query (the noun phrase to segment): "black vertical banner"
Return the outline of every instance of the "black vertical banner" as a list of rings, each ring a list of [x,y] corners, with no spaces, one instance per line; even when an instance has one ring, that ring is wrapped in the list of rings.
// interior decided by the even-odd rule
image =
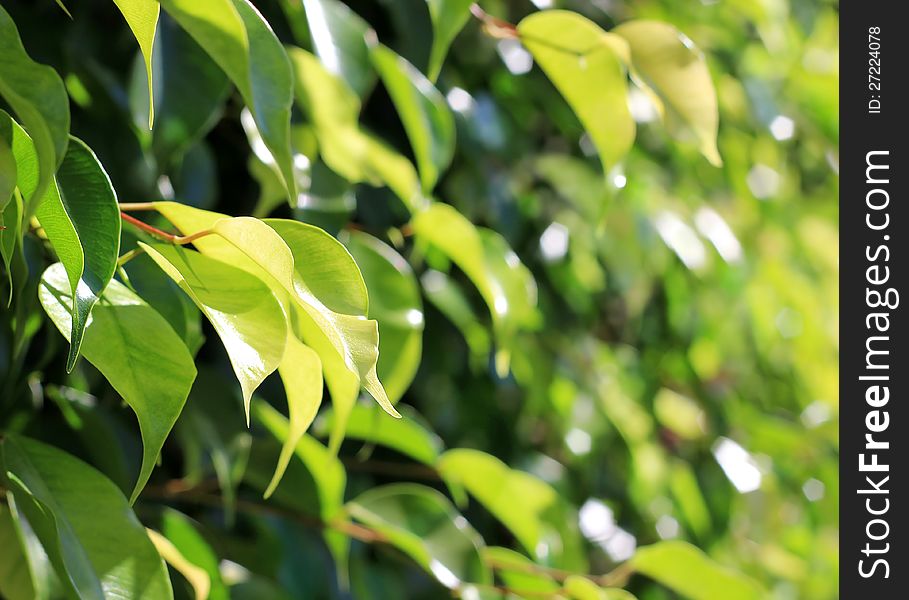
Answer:
[[[840,598],[866,598],[894,599],[907,597],[909,582],[906,488],[909,475],[909,411],[906,407],[909,388],[909,369],[903,300],[909,267],[906,239],[909,234],[907,182],[909,177],[909,146],[905,115],[909,105],[905,75],[909,61],[909,31],[900,17],[904,4],[885,0],[841,1],[840,40],[840,268]]]

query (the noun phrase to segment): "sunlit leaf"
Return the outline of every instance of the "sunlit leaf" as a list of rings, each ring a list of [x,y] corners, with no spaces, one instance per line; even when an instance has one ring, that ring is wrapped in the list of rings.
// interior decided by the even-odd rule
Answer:
[[[442,494],[431,488],[415,484],[392,484],[368,490],[347,504],[348,512],[358,520],[385,535],[392,544],[407,554],[448,588],[457,588],[464,582],[485,583],[492,579],[479,554],[483,544],[482,539]]]
[[[644,83],[655,91],[669,109],[675,113],[694,133],[699,143],[701,152],[714,165],[722,165],[722,160],[717,149],[718,110],[716,93],[703,55],[690,39],[668,23],[645,20],[634,20],[616,27],[613,32],[627,41],[631,51],[631,59],[636,75],[642,78]]]
[[[148,128],[152,128],[154,121],[154,96],[153,71],[152,64],[153,50],[160,7],[158,0],[114,0],[138,42],[144,61],[147,74],[147,80],[149,97]]]
[[[360,98],[365,97],[374,85],[375,75],[371,68],[366,38],[371,30],[367,23],[343,3],[336,0],[302,0],[314,52],[328,71],[343,79]]]
[[[252,395],[265,378],[277,369],[284,355],[287,327],[280,305],[264,282],[243,270],[188,249],[162,244],[150,245],[139,243],[164,272],[186,292],[212,324],[221,339],[241,386],[247,418]]]
[[[507,374],[509,349],[515,333],[535,321],[536,286],[530,273],[523,265],[504,239],[493,232],[480,230],[455,209],[448,205],[437,203],[415,216],[412,223],[418,241],[438,249],[461,269],[477,288],[489,308],[498,340],[502,346],[497,357],[497,369],[501,375]]]
[[[398,112],[414,152],[424,193],[430,192],[450,162],[454,151],[455,137],[454,119],[444,98],[426,77],[405,59],[384,46],[375,44],[370,50],[372,60]]]
[[[119,249],[121,224],[116,196],[107,175],[91,150],[77,138],[72,138],[56,176],[56,185],[51,185],[38,206],[36,215],[60,260],[66,269],[71,288],[71,297],[75,298],[72,316],[72,331],[68,337],[71,343],[66,370],[72,370],[79,353],[89,316],[115,271]]]
[[[454,449],[444,453],[438,460],[438,469],[448,483],[462,486],[491,513],[509,529],[528,552],[535,555],[546,532],[542,514],[557,501],[557,493],[544,482],[524,472],[511,469],[496,457],[478,450],[466,449]]]
[[[8,13],[0,6],[0,55],[3,59],[0,63],[0,94],[14,111],[34,141],[38,164],[36,181],[28,190],[22,185],[26,216],[31,216],[38,201],[52,181],[53,174],[63,159],[69,139],[70,120],[68,98],[63,82],[51,67],[37,63],[30,58],[22,44],[17,28]]]
[[[449,47],[455,37],[470,17],[469,8],[472,2],[471,0],[426,0],[433,26],[433,42],[429,61],[428,76],[433,82],[437,79]]]
[[[578,575],[571,575],[565,579],[563,585],[564,592],[573,600],[635,600],[634,596],[625,590],[613,588],[602,588],[588,578]]]
[[[382,411],[374,405],[357,404],[353,407],[346,424],[345,437],[366,441],[393,449],[413,459],[433,466],[443,446],[438,436],[420,423],[418,415],[413,411],[407,411],[398,406],[405,418],[401,419],[388,419]],[[322,435],[333,429],[334,416],[333,411],[325,411],[319,418],[314,426],[318,434]]]
[[[393,249],[376,238],[362,232],[354,232],[350,236],[347,246],[353,255],[370,292],[369,317],[378,321],[379,331],[379,357],[377,371],[391,402],[397,402],[407,389],[415,376],[420,363],[422,348],[423,314],[419,288],[412,270],[406,260]]]
[[[167,12],[186,30],[224,71],[237,87],[254,116],[259,130],[265,143],[277,162],[289,200],[295,200],[296,194],[290,143],[290,110],[293,98],[293,77],[286,53],[270,27],[253,5],[246,0],[163,0],[162,4]]]
[[[617,41],[590,20],[574,12],[559,10],[548,10],[531,14],[518,24],[520,39],[575,113],[597,147],[605,172],[622,160],[631,147],[635,137],[635,124],[628,107],[626,73]]]
[[[545,568],[539,566],[522,554],[503,547],[488,547],[483,550],[483,561],[492,568],[496,574],[506,585],[510,589],[517,593],[524,592],[530,594],[542,594],[553,595],[560,591],[560,585],[546,572]]]
[[[205,570],[189,561],[169,539],[156,531],[151,529],[147,529],[149,538],[162,558],[186,579],[194,591],[196,600],[204,600],[208,598],[211,588],[211,580],[209,575]]]
[[[717,600],[732,598],[747,600],[766,597],[755,583],[747,577],[715,562],[703,552],[690,544],[680,541],[667,541],[639,548],[630,562],[635,570],[646,575],[685,597],[694,600]]]
[[[271,495],[280,481],[298,443],[315,417],[322,400],[323,388],[322,365],[317,353],[298,340],[292,333],[288,332],[284,355],[278,369],[284,386],[288,404],[289,427],[273,477],[264,494],[266,498]]]
[[[0,444],[5,484],[12,492],[21,510],[27,517],[61,577],[74,594],[81,598],[103,600],[126,597],[148,600],[172,598],[171,584],[164,564],[126,500],[117,487],[92,467],[56,448],[27,438],[9,435]]]
[[[281,220],[261,221],[246,217],[231,218],[173,203],[156,203],[156,208],[183,232],[210,229],[215,234],[198,239],[195,244],[200,251],[268,280],[274,291],[290,300],[291,322],[303,342],[318,353],[337,414],[342,415],[332,438],[332,447],[336,449],[343,435],[343,420],[355,401],[360,388],[365,388],[388,413],[398,417],[375,372],[378,355],[378,325],[361,314],[346,314],[332,310],[330,306],[340,307],[338,290],[352,292],[347,298],[348,306],[354,291],[365,288],[356,265],[339,242],[318,228],[295,221]],[[326,287],[328,281],[320,277],[322,261],[338,265],[337,280],[333,290]],[[313,274],[312,287],[306,273]]]
[[[196,374],[192,358],[182,341],[162,317],[131,291],[117,281],[112,281],[93,312],[90,325],[86,328],[83,343],[83,356],[98,369],[135,412],[138,419],[144,447],[141,471],[131,496],[133,502],[148,480],[164,442],[183,407]],[[39,290],[40,303],[65,338],[70,335],[72,298],[63,264],[55,263],[44,272]]]
[[[208,593],[205,597],[209,600],[227,600],[229,594],[220,574],[218,557],[207,541],[202,537],[188,517],[172,509],[165,509],[162,515],[160,531],[187,561],[204,571],[207,575],[209,586]]]

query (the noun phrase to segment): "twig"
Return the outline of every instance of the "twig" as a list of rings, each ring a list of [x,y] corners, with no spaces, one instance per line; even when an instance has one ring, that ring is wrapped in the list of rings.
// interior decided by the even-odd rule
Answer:
[[[140,203],[119,203],[119,207],[121,211],[153,211],[158,210],[154,202],[142,202]]]
[[[152,226],[121,211],[120,215],[123,220],[152,235],[171,243],[179,245],[183,245],[188,244],[202,237],[212,234],[212,230],[208,229],[197,232],[187,236],[182,236],[169,233]]]

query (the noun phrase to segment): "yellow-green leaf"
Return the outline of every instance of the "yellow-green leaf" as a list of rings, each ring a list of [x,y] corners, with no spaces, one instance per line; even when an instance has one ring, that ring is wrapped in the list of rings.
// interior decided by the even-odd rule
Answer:
[[[437,79],[449,47],[455,37],[470,17],[469,8],[473,0],[426,0],[433,26],[433,40],[430,55],[428,71],[428,77],[432,82]]]
[[[627,154],[635,138],[635,124],[628,106],[626,72],[616,40],[592,21],[575,12],[560,10],[548,10],[531,14],[518,24],[520,39],[575,113],[597,148],[605,171],[616,165]]]
[[[241,387],[248,422],[251,397],[262,381],[277,369],[284,355],[287,327],[281,307],[269,288],[263,281],[248,272],[194,251],[165,244],[150,245],[138,243],[168,276],[172,278],[190,297],[212,324],[221,339]]]
[[[166,438],[182,410],[196,374],[192,357],[181,339],[171,328],[167,321],[125,286],[114,280],[107,287],[100,302],[94,309],[91,322],[85,330],[82,352],[86,359],[100,371],[136,414],[143,442],[142,468],[131,496],[133,502],[148,480]],[[44,272],[39,290],[39,298],[43,307],[60,332],[66,337],[70,336],[72,298],[68,279],[63,265],[57,262]]]
[[[612,31],[626,40],[630,48],[634,73],[641,78],[645,84],[655,91],[667,107],[676,114],[694,133],[699,143],[701,152],[713,164],[718,166],[723,163],[717,148],[718,110],[716,92],[704,56],[689,38],[668,23],[646,20],[633,20],[617,27]]]
[[[153,49],[160,9],[159,0],[113,0],[116,4],[134,35],[137,41],[144,60],[147,76],[149,99],[148,128],[153,128],[154,116],[153,72],[152,65]]]
[[[162,558],[184,577],[193,589],[195,594],[195,600],[207,600],[211,587],[211,578],[205,570],[189,561],[172,542],[155,530],[146,528],[149,538]]]

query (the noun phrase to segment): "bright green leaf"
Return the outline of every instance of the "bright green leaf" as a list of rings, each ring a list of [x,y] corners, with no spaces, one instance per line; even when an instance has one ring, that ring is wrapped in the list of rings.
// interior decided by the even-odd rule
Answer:
[[[635,124],[628,106],[626,74],[617,41],[593,22],[577,13],[560,10],[548,10],[531,14],[518,24],[520,39],[575,113],[597,147],[605,172],[616,165],[627,154],[635,138]]]
[[[346,423],[345,436],[349,438],[367,441],[393,449],[413,459],[428,465],[434,465],[442,447],[441,441],[437,435],[419,423],[419,416],[413,411],[403,411],[404,419],[388,419],[384,413],[375,406],[358,403],[353,408]],[[317,432],[321,435],[333,429],[334,415],[330,410],[321,415],[314,426]]]
[[[654,90],[669,109],[675,113],[694,133],[700,145],[700,150],[711,163],[717,166],[723,164],[717,148],[718,110],[716,93],[703,55],[690,39],[668,23],[645,20],[634,20],[616,27],[613,32],[627,41],[635,74],[643,79],[643,83]]]
[[[92,321],[85,331],[83,353],[86,359],[99,370],[137,415],[144,447],[141,470],[130,500],[135,501],[149,477],[165,440],[183,407],[196,374],[192,358],[182,341],[163,318],[136,295],[117,281],[112,280],[92,314]],[[64,337],[69,337],[71,329],[71,294],[64,266],[57,262],[44,272],[39,290],[39,298],[45,310]]]
[[[540,549],[546,527],[542,514],[554,504],[558,497],[555,491],[546,483],[524,472],[511,469],[496,457],[477,450],[467,449],[455,449],[445,452],[439,459],[437,465],[445,480],[451,485],[462,486],[514,534],[517,539],[528,552],[535,555]]]
[[[30,58],[24,48],[15,25],[8,13],[0,6],[0,55],[3,59],[0,63],[0,94],[15,112],[34,141],[39,169],[35,184],[28,194],[23,190],[27,218],[33,213],[37,202],[51,183],[53,175],[63,159],[68,142],[70,120],[68,98],[63,82],[51,67],[37,63]]]
[[[262,381],[278,368],[284,354],[287,328],[281,307],[266,284],[256,277],[243,270],[188,249],[162,244],[151,245],[139,244],[167,275],[173,279],[190,297],[209,320],[220,337],[241,387],[248,422],[251,397]]]
[[[638,572],[648,576],[683,596],[692,600],[721,600],[731,598],[744,600],[764,598],[765,596],[753,581],[744,575],[716,563],[702,551],[688,543],[680,541],[667,541],[639,548],[630,561],[633,568]]]
[[[573,600],[635,600],[634,596],[625,590],[614,588],[602,588],[589,579],[579,575],[571,575],[565,579],[563,584],[565,593]]]
[[[144,60],[147,76],[148,91],[149,95],[148,122],[149,129],[153,128],[154,118],[153,72],[152,65],[153,50],[160,7],[158,0],[114,0],[138,42]]]
[[[344,80],[360,98],[365,97],[373,87],[375,80],[375,75],[371,68],[366,40],[371,31],[367,23],[343,3],[336,0],[302,0],[314,52],[328,71]]]
[[[546,571],[522,554],[503,547],[488,547],[483,550],[483,558],[485,563],[494,569],[495,573],[505,584],[509,589],[514,590],[518,593],[543,594],[554,595],[560,591],[560,587]]]
[[[209,574],[203,569],[189,561],[172,542],[155,530],[147,529],[149,538],[162,558],[186,579],[194,591],[196,600],[204,600],[208,598],[211,588],[211,580]]]
[[[379,331],[379,358],[377,371],[391,402],[397,402],[412,382],[420,363],[422,350],[423,314],[419,288],[412,270],[406,260],[393,249],[376,238],[362,232],[353,232],[347,244],[365,280],[371,300],[368,316],[378,321]]]
[[[246,0],[163,0],[162,4],[167,11],[199,44],[224,71],[237,87],[254,116],[258,128],[266,145],[277,163],[289,200],[295,200],[296,194],[290,143],[290,110],[293,98],[293,75],[285,51],[269,26],[255,8]]]
[[[323,389],[322,366],[318,354],[295,337],[292,333],[288,332],[284,355],[278,370],[284,386],[288,404],[289,426],[275,472],[264,494],[266,498],[270,496],[280,481],[299,441],[315,417],[322,400]]]
[[[118,259],[121,223],[117,199],[107,174],[90,148],[77,138],[71,138],[66,154],[56,175],[56,185],[51,185],[38,206],[36,215],[60,260],[66,269],[71,288],[71,297],[76,299],[72,315],[72,330],[68,337],[71,343],[66,368],[71,372],[78,356],[89,315],[114,273]]]
[[[453,117],[444,98],[426,77],[405,59],[384,46],[376,44],[370,51],[373,62],[398,112],[414,152],[424,193],[430,192],[452,159],[455,142],[455,126]]]
[[[0,444],[4,477],[21,510],[25,514],[60,575],[80,599],[109,600],[126,597],[144,600],[158,600],[172,598],[171,584],[163,562],[119,489],[91,466],[56,448],[24,437],[6,436]],[[61,267],[58,279],[65,282]]]
[[[226,600],[229,596],[228,591],[221,578],[218,557],[206,540],[202,537],[188,517],[175,510],[168,508],[163,511],[160,531],[166,538],[181,554],[187,561],[200,568],[208,575],[209,587],[208,600]]]
[[[437,79],[449,47],[455,37],[470,17],[469,10],[473,0],[426,0],[433,25],[433,42],[429,61],[428,78],[433,81]]]
[[[382,486],[365,492],[347,504],[348,512],[358,520],[385,535],[392,544],[407,554],[448,588],[457,588],[464,582],[485,583],[491,581],[490,573],[480,557],[483,540],[440,492],[425,486],[404,483]]]

